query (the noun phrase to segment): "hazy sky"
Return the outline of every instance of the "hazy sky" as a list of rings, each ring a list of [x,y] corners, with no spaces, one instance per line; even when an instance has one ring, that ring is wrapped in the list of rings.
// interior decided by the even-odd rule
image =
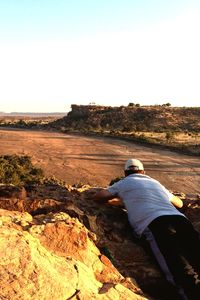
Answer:
[[[72,103],[85,104],[92,102],[105,105],[126,105],[130,102],[145,104],[160,104],[168,102],[175,106],[200,106],[200,0],[188,0],[78,0],[0,0],[0,111],[32,111],[36,112],[67,111]]]

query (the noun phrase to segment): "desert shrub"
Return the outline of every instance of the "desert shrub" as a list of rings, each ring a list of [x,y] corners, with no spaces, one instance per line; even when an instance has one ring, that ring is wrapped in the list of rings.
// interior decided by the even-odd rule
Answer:
[[[36,184],[49,185],[59,185],[64,186],[65,182],[62,180],[58,179],[54,176],[49,177],[45,177],[42,169],[34,166],[32,165],[31,158],[27,156],[7,155],[4,155],[0,156],[0,184],[7,184],[20,185],[20,186]]]
[[[46,185],[54,185],[65,186],[65,182],[63,180],[56,178],[54,175],[50,177],[43,177],[40,182],[41,184]]]
[[[110,130],[109,134],[114,135],[118,132],[117,131],[113,129],[114,130]]]
[[[0,183],[7,184],[11,184],[18,185],[36,183],[40,183],[44,177],[44,175],[42,169],[34,167],[29,156],[6,155],[5,155],[1,155],[3,156],[0,156]]]
[[[169,131],[167,132],[166,133],[165,137],[167,141],[168,142],[172,141],[175,135],[175,133],[171,131]]]
[[[140,134],[140,136],[139,134],[137,138],[141,141],[146,142],[150,142],[150,139],[143,133]]]
[[[122,130],[124,132],[129,132],[133,130],[133,124],[131,122],[127,122],[127,123],[123,125]]]
[[[171,103],[167,102],[169,103],[162,104],[163,107],[170,107],[171,105]]]
[[[132,132],[131,135],[131,137],[136,138],[134,137],[138,137],[137,136],[135,132]]]

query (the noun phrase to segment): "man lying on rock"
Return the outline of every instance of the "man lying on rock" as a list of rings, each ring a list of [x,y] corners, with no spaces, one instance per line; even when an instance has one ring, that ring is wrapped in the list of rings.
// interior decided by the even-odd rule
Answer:
[[[101,203],[105,203],[112,199],[117,198],[122,201],[127,211],[129,221],[137,236],[144,238],[149,244],[151,249],[167,280],[176,287],[181,299],[200,300],[200,241],[199,236],[188,219],[178,210],[174,207],[181,208],[183,204],[181,199],[175,196],[156,180],[146,175],[145,174],[142,162],[136,159],[129,159],[125,165],[125,177],[112,185],[106,189],[91,189],[88,196],[95,201]]]

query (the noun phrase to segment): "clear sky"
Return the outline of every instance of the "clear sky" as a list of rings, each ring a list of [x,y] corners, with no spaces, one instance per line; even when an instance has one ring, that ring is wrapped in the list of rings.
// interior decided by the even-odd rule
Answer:
[[[145,104],[161,104],[169,102],[175,106],[200,106],[200,0],[69,0],[0,0],[0,110],[5,112],[18,111],[40,112],[67,111],[72,103],[81,104],[88,104],[92,102],[102,105],[126,105],[130,102]]]

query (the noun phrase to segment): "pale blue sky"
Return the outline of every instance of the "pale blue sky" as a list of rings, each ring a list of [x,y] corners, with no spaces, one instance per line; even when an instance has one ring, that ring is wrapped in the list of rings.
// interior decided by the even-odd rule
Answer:
[[[200,29],[200,6],[199,1],[190,0],[170,0],[166,1],[152,0],[109,0],[78,0],[0,0],[0,111],[33,111],[37,112],[52,111],[66,111],[72,103],[85,104],[92,102],[105,105],[126,105],[130,102],[145,104],[160,104],[168,102],[178,106],[200,106],[200,91],[199,87],[200,61],[199,55],[200,51],[199,33]]]

